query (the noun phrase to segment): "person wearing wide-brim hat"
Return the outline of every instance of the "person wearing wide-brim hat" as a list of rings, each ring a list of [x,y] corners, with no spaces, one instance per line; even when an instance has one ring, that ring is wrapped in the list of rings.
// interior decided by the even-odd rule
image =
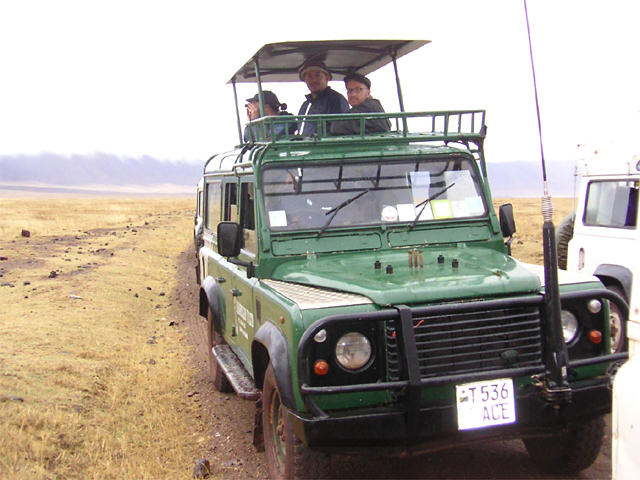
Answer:
[[[330,72],[322,61],[315,59],[308,59],[300,68],[298,72],[301,80],[305,82],[310,92],[306,97],[305,101],[300,108],[298,115],[331,114],[347,113],[349,110],[349,104],[343,96],[328,86],[328,82],[331,80],[332,76]],[[305,136],[311,135],[317,133],[318,122],[307,121],[299,122],[298,129],[298,133]],[[330,131],[330,122],[327,122],[327,131]]]
[[[348,113],[383,113],[385,112],[379,100],[372,97],[370,92],[371,84],[370,80],[365,76],[359,73],[352,73],[345,76],[344,81],[347,92],[348,102],[352,106]],[[349,120],[332,122],[331,129],[331,133],[336,135],[361,134],[360,120],[354,119]],[[371,118],[365,120],[365,133],[386,132],[390,130],[391,124],[388,118]]]

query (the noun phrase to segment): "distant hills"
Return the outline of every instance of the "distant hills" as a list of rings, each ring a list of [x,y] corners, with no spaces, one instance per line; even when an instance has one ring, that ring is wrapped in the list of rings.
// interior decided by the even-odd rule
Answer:
[[[542,171],[540,163],[534,162],[502,162],[498,163],[488,163],[487,167],[493,198],[532,197],[541,197],[543,193]],[[547,161],[546,166],[549,192],[551,196],[568,197],[573,197],[577,195],[574,172],[575,168],[575,161]]]
[[[201,176],[203,163],[162,161],[148,156],[137,158],[123,158],[109,154],[98,153],[84,156],[77,155],[67,156],[52,154],[0,156],[0,190],[7,189],[29,191],[47,190],[76,191],[89,188],[93,193],[100,194],[126,191],[130,193],[192,193]],[[525,197],[539,197],[542,193],[542,177],[540,164],[531,162],[488,163],[488,172],[494,198]],[[548,162],[547,167],[551,196],[574,196],[574,163],[568,162]]]

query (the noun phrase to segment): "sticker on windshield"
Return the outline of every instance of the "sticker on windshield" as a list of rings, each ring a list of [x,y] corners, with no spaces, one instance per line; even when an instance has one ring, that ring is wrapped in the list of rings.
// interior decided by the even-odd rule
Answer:
[[[455,218],[465,217],[478,215],[484,213],[484,207],[482,201],[480,197],[468,197],[462,200],[451,200],[451,207]]]
[[[409,172],[410,176],[411,189],[414,205],[416,205],[425,200],[429,197],[430,177],[430,172],[426,171],[424,172],[416,171],[412,172]]]
[[[465,200],[460,201],[456,200],[451,202],[451,207],[453,214],[453,216],[457,218],[461,217],[465,217],[469,216],[467,205]]]
[[[442,200],[433,200],[430,202],[432,207],[433,217],[436,219],[444,219],[453,217],[453,212],[452,208],[451,201],[447,199]]]
[[[483,205],[482,198],[478,196],[470,197],[465,199],[467,206],[467,210],[469,215],[476,215],[483,214],[485,210]]]
[[[413,204],[397,204],[398,220],[401,221],[413,221],[417,213],[415,208]]]
[[[286,211],[282,210],[274,210],[269,212],[269,221],[271,227],[286,227],[287,225]]]
[[[459,171],[448,171],[444,172],[444,177],[446,185],[451,185],[451,188],[447,192],[447,198],[451,200],[464,200],[471,195],[476,195],[476,189],[470,172],[466,170],[461,170]]]
[[[381,212],[381,221],[390,222],[394,222],[398,220],[398,212],[396,208],[392,206],[388,205],[384,207],[383,208]]]

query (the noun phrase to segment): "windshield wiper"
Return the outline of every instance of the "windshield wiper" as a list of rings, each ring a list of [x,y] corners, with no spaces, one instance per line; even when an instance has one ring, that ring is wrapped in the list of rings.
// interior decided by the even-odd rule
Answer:
[[[449,189],[455,185],[455,182],[453,182],[447,186],[437,193],[429,197],[425,200],[417,205],[416,204],[416,208],[422,206],[422,207],[410,226],[408,230],[410,230],[414,228],[422,214],[429,202],[437,198]]]
[[[328,227],[339,211],[345,207],[361,197],[370,191],[371,189],[369,188],[346,200],[337,206],[327,211],[324,215],[331,215],[324,224],[319,231],[317,235],[318,236],[322,235],[326,229]]]

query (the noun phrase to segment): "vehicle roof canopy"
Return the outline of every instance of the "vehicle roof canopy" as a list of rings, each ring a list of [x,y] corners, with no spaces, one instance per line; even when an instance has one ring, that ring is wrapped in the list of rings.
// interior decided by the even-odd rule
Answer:
[[[297,41],[266,44],[255,53],[233,76],[228,83],[247,83],[256,81],[256,63],[259,67],[260,77],[261,82],[300,82],[298,71],[305,61],[310,59],[323,61],[333,76],[333,80],[339,80],[349,73],[356,72],[366,75],[373,72],[396,59],[413,51],[430,42],[426,40],[327,40],[323,41]]]

